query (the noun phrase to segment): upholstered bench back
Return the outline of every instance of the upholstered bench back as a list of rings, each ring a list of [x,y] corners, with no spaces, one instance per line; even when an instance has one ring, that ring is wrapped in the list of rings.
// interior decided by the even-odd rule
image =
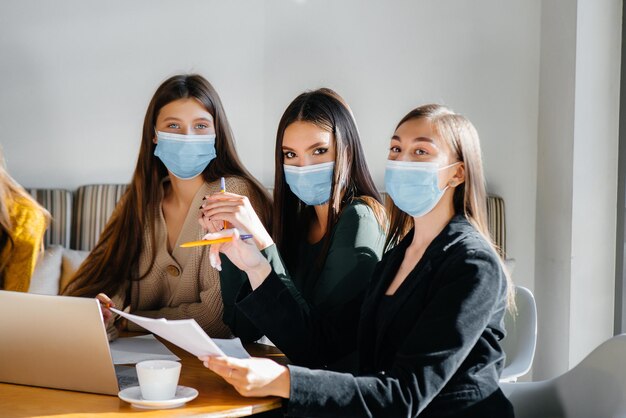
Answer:
[[[79,250],[90,250],[94,248],[97,243],[100,234],[112,214],[115,207],[128,187],[126,184],[102,184],[98,185],[89,185],[79,187],[75,195],[74,206],[75,209],[72,224],[72,237],[71,248]]]
[[[46,234],[44,241],[45,246],[60,245],[67,248],[90,251],[96,244],[100,234],[118,202],[127,188],[127,184],[101,184],[97,185],[88,185],[79,187],[75,193],[62,189],[28,189],[31,195],[51,213],[51,222]]]
[[[51,217],[51,221],[44,238],[44,244],[46,248],[52,245],[60,245],[67,248],[70,247],[73,206],[72,194],[69,190],[61,189],[28,189],[29,193],[43,206],[50,212]]]
[[[52,221],[45,238],[46,247],[57,243],[67,248],[90,251],[95,245],[103,228],[110,217],[116,205],[128,187],[126,184],[100,184],[81,186],[73,195],[69,190],[57,189],[29,189],[31,195],[50,211],[52,217]],[[489,196],[487,201],[488,223],[490,233],[495,243],[502,252],[506,255],[506,232],[504,199],[497,196]]]
[[[500,250],[500,254],[506,258],[507,253],[506,250],[506,232],[504,199],[498,196],[492,195],[487,197],[487,208],[488,226],[490,234],[496,246]]]

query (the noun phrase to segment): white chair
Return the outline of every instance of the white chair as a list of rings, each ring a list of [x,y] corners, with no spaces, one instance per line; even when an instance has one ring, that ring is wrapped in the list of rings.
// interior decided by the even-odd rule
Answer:
[[[626,417],[626,333],[609,339],[597,348],[575,367],[562,375],[549,380],[536,382],[504,383],[499,384],[503,391],[513,404],[516,418],[559,417],[587,418],[592,417]]]
[[[537,334],[537,313],[535,300],[530,290],[520,286],[515,286],[516,290],[515,297],[517,308],[517,314],[514,316],[507,312],[505,316],[505,326],[507,333],[506,337],[501,341],[501,345],[506,355],[505,365],[499,382],[514,382],[519,377],[528,373],[532,365],[536,346]]]

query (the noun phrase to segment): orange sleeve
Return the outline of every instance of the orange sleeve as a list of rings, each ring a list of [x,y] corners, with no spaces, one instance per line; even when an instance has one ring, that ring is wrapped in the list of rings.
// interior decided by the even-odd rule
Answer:
[[[46,229],[46,218],[43,212],[31,202],[26,199],[19,198],[14,201],[9,210],[10,215],[13,227],[12,236],[14,245],[4,273],[4,289],[9,290],[27,292],[29,288],[32,274],[35,268],[38,256],[42,248],[43,237]]]

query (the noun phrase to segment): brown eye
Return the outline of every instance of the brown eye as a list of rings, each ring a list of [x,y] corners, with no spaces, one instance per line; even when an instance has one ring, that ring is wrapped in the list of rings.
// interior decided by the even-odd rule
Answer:
[[[297,155],[293,152],[289,151],[288,152],[284,152],[284,158],[286,159],[290,159],[295,157]]]

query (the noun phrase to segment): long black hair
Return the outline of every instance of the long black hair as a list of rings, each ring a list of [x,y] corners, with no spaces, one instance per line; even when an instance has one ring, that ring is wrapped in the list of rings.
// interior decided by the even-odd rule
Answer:
[[[386,227],[386,214],[380,196],[371,177],[361,145],[359,133],[351,111],[343,99],[331,89],[323,88],[303,93],[292,101],[285,111],[280,121],[277,132],[275,154],[275,179],[274,198],[273,237],[289,269],[293,269],[297,262],[299,244],[306,239],[311,221],[315,215],[314,208],[306,205],[291,191],[286,182],[283,169],[284,157],[282,148],[284,133],[288,126],[295,122],[309,122],[332,134],[334,139],[336,152],[326,231],[322,239],[323,245],[321,253],[316,263],[316,268],[321,268],[326,257],[330,243],[330,235],[343,209],[356,198],[370,206],[382,227]]]

